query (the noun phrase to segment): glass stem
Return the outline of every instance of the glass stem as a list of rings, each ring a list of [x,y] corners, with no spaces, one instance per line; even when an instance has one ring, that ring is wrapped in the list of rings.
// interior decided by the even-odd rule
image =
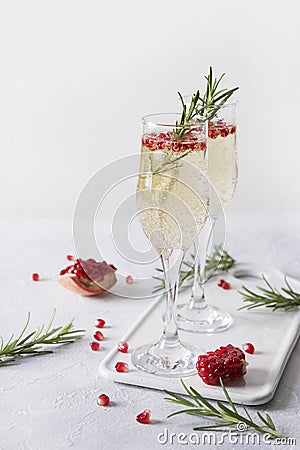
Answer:
[[[175,249],[171,250],[165,250],[161,256],[161,259],[165,278],[166,294],[165,292],[166,300],[166,307],[164,319],[164,326],[162,338],[160,340],[160,344],[161,348],[168,347],[176,347],[180,342],[178,334],[178,330],[176,320],[176,314],[178,290],[179,276],[180,270],[184,255],[184,251],[180,249]]]
[[[207,220],[202,231],[194,245],[195,260],[194,265],[194,276],[192,289],[192,293],[189,304],[189,309],[195,309],[193,308],[202,309],[207,307],[205,295],[204,285],[206,281],[206,271],[205,269],[207,257],[211,243],[214,227],[216,222],[216,218],[211,218],[211,223]]]

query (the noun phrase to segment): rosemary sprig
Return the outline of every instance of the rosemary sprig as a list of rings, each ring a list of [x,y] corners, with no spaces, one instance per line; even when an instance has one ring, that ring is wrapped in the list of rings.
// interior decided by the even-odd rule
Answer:
[[[191,150],[181,153],[177,154],[176,156],[171,152],[165,154],[164,160],[165,161],[160,164],[154,169],[152,171],[153,174],[160,174],[173,169],[179,167],[178,162],[180,160],[186,156],[187,154],[191,152]]]
[[[182,107],[181,117],[180,122],[176,121],[176,126],[173,132],[173,137],[180,140],[188,134],[192,129],[190,124],[194,117],[198,114],[197,105],[200,98],[200,91],[198,90],[192,97],[191,102],[188,109],[184,101],[182,95],[179,91],[178,93]]]
[[[55,315],[55,310],[48,326],[46,328],[44,325],[40,326],[37,330],[29,333],[24,337],[30,321],[30,312],[28,312],[28,316],[24,327],[19,336],[14,339],[14,335],[12,335],[6,344],[3,340],[4,339],[0,338],[0,366],[14,362],[18,358],[41,355],[51,353],[53,351],[44,349],[43,345],[51,345],[71,343],[82,337],[85,330],[78,329],[74,329],[74,319],[70,321],[67,325],[53,328],[52,327]]]
[[[205,268],[207,272],[208,272],[215,269],[216,267],[219,272],[221,271],[228,272],[229,269],[235,264],[236,260],[224,249],[223,248],[222,244],[218,245],[215,245],[213,254],[209,257],[207,258],[206,262],[206,266]]]
[[[165,390],[165,391],[171,398],[165,398],[166,401],[186,407],[186,409],[177,411],[169,415],[168,418],[181,414],[186,414],[214,418],[214,425],[201,426],[193,428],[196,431],[226,431],[223,427],[229,427],[236,426],[238,431],[238,424],[244,424],[249,429],[254,429],[259,432],[269,434],[273,438],[277,437],[282,438],[287,438],[287,436],[281,434],[277,431],[274,423],[269,414],[264,417],[261,413],[257,411],[257,414],[262,423],[261,425],[254,421],[243,403],[241,405],[245,414],[240,413],[237,409],[229,395],[221,379],[220,381],[224,394],[230,406],[218,401],[215,406],[207,400],[196,390],[191,386],[188,388],[185,383],[181,380],[183,386],[189,397],[189,400],[175,393]]]
[[[213,254],[206,259],[206,264],[205,269],[207,273],[215,269],[218,273],[223,271],[226,272],[234,265],[236,261],[227,251],[223,249],[222,244],[215,246]],[[195,258],[194,255],[191,255],[192,261],[183,261],[183,265],[187,268],[185,269],[181,269],[179,277],[179,286],[181,286],[184,282],[193,278],[194,276],[194,262]],[[157,293],[165,288],[165,284],[163,276],[163,270],[159,268],[154,269],[158,272],[160,276],[153,276],[153,278],[159,281],[159,284],[154,287],[153,293]]]
[[[239,87],[234,88],[229,90],[225,88],[219,89],[220,84],[226,73],[224,73],[218,78],[214,78],[212,66],[210,66],[208,75],[205,76],[206,84],[206,90],[204,95],[202,98],[199,94],[199,99],[197,107],[197,112],[203,121],[203,116],[208,121],[213,119],[217,114],[219,110],[228,100]]]
[[[246,309],[250,310],[258,307],[263,306],[270,308],[274,311],[279,310],[277,309],[288,311],[300,306],[300,293],[294,291],[288,282],[286,276],[284,279],[286,287],[282,287],[281,291],[277,289],[273,288],[263,274],[263,278],[268,288],[258,287],[256,288],[260,291],[256,293],[245,286],[242,286],[242,290],[238,292],[243,296],[243,301],[247,303],[247,304],[238,309]]]

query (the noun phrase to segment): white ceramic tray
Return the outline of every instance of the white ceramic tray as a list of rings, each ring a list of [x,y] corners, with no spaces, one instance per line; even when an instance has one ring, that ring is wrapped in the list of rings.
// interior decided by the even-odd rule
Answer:
[[[192,333],[180,331],[181,339],[200,347],[205,351],[213,350],[222,345],[232,344],[239,347],[246,342],[252,342],[257,350],[254,355],[246,354],[246,358],[249,363],[248,371],[244,378],[227,384],[228,389],[233,401],[250,405],[257,405],[265,403],[272,398],[289,357],[299,336],[300,326],[300,310],[287,312],[283,311],[274,312],[265,308],[261,308],[250,311],[237,309],[244,304],[238,291],[244,283],[248,288],[254,288],[258,285],[263,286],[262,274],[264,274],[273,286],[280,288],[284,282],[282,273],[273,268],[249,264],[238,264],[222,277],[232,284],[232,290],[226,291],[216,285],[221,277],[215,277],[207,284],[206,293],[209,303],[224,309],[231,313],[236,323],[224,332],[209,335]],[[160,336],[162,328],[162,316],[164,305],[162,298],[158,296],[129,332],[121,339],[129,343],[131,352],[127,354],[123,354],[114,349],[109,353],[101,363],[99,369],[101,375],[118,382],[158,389],[167,389],[179,393],[184,393],[179,379],[173,378],[160,377],[137,370],[131,362],[131,353],[137,347],[145,343],[157,340]],[[222,400],[224,398],[221,388],[204,384],[197,374],[185,379],[186,383],[196,388],[201,394],[207,398]],[[117,361],[128,362],[131,370],[127,373],[117,373],[114,368]],[[179,294],[179,304],[186,302],[190,293],[190,289],[186,289]],[[300,291],[300,282],[289,277],[288,279],[294,289]]]

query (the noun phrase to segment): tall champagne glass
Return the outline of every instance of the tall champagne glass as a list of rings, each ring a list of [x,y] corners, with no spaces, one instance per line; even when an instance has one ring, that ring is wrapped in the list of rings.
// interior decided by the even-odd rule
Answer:
[[[140,222],[146,235],[159,254],[164,272],[166,290],[165,295],[166,304],[162,336],[154,342],[146,344],[135,350],[132,356],[132,362],[138,369],[161,376],[176,377],[188,376],[196,372],[195,365],[199,350],[181,341],[179,337],[176,321],[176,308],[179,274],[181,265],[185,252],[195,240],[205,222],[207,214],[208,189],[206,176],[208,167],[206,145],[206,125],[193,124],[181,126],[177,125],[180,120],[180,115],[174,114],[156,114],[142,118],[143,130],[139,179],[137,189],[137,204]]]
[[[178,306],[178,314],[177,319],[179,328],[188,331],[208,333],[219,332],[224,331],[230,327],[233,322],[231,315],[227,312],[208,304],[206,300],[204,285],[209,275],[205,270],[205,265],[206,257],[201,259],[201,255],[207,254],[210,240],[213,233],[215,225],[221,210],[229,203],[234,193],[238,176],[237,158],[236,137],[236,103],[231,103],[218,108],[217,114],[208,124],[208,174],[211,192],[214,191],[214,195],[210,195],[209,215],[210,217],[210,230],[206,231],[206,236],[200,234],[200,243],[206,247],[206,252],[201,251],[195,246],[194,280],[191,295],[188,304]]]

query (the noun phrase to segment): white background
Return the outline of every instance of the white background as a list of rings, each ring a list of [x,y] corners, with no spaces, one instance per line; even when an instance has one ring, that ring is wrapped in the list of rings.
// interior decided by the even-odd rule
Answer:
[[[139,151],[140,117],[147,113],[170,110],[177,106],[177,90],[189,94],[198,88],[203,75],[212,64],[216,73],[226,72],[226,87],[239,86],[239,151],[240,181],[230,210],[259,211],[300,209],[298,176],[300,159],[298,139],[299,79],[299,9],[297,0],[265,1],[216,0],[212,1],[142,0],[29,0],[25,1],[1,0],[0,5],[0,164],[1,214],[27,216],[68,216],[72,214],[76,198],[87,180],[96,170],[118,157]]]

